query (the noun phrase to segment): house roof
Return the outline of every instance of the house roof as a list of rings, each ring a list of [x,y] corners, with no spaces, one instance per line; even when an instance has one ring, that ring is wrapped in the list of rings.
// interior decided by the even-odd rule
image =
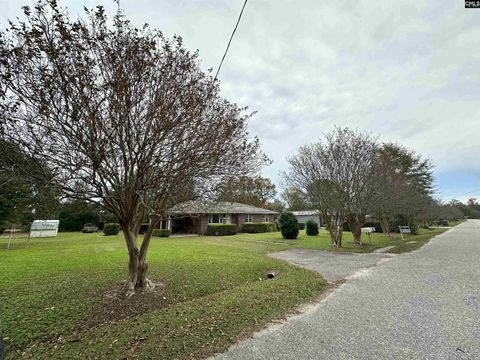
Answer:
[[[317,210],[307,210],[303,211],[292,211],[292,214],[296,216],[305,216],[320,215],[319,211]]]
[[[278,214],[278,212],[235,202],[215,202],[196,200],[191,200],[177,205],[170,209],[170,213],[175,214],[195,214],[222,213],[245,214]]]

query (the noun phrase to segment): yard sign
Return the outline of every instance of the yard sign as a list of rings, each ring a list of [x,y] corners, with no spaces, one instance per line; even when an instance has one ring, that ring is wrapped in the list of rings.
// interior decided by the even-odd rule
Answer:
[[[33,238],[34,237],[53,237],[58,235],[59,220],[34,220],[31,227],[29,237]]]
[[[401,235],[402,241],[403,239],[403,233],[411,234],[411,230],[409,226],[399,226],[399,230]]]

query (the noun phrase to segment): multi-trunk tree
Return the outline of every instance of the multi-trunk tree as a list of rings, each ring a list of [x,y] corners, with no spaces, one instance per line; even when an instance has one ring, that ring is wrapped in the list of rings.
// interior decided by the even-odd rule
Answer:
[[[319,210],[325,222],[331,237],[332,245],[341,247],[343,223],[347,220],[351,225],[355,241],[361,244],[361,228],[365,221],[374,188],[374,170],[377,146],[375,140],[368,135],[346,128],[337,128],[318,142],[301,147],[296,156],[289,159],[290,169],[284,176],[285,182],[305,194],[312,208]]]
[[[55,0],[38,1],[33,8],[24,7],[26,20],[10,26],[0,37],[0,135],[6,140],[17,144],[34,163],[48,164],[49,174],[38,171],[39,167],[20,167],[16,170],[27,176],[40,179],[69,197],[98,203],[116,216],[122,228],[129,255],[129,292],[155,286],[146,276],[148,265],[146,257],[154,225],[175,200],[175,194],[180,194],[194,186],[196,195],[215,187],[224,178],[257,170],[265,160],[259,149],[258,141],[247,136],[246,125],[249,115],[242,109],[220,97],[218,81],[200,69],[197,53],[192,53],[183,47],[181,37],[168,39],[160,32],[145,26],[139,29],[132,26],[120,11],[113,19],[108,19],[102,7],[86,12],[86,18],[72,21],[66,12],[58,6]],[[140,245],[136,242],[140,226],[145,218],[150,218],[151,224]]]

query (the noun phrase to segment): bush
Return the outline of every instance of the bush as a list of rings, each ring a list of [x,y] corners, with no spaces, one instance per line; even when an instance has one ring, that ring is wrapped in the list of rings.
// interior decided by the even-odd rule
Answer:
[[[318,224],[315,222],[311,220],[308,220],[306,223],[306,234],[309,236],[315,236],[319,234]]]
[[[298,223],[298,229],[301,230],[305,230],[306,226],[306,223]]]
[[[342,231],[346,232],[350,232],[351,231],[350,226],[348,223],[349,222],[344,222],[342,227]]]
[[[218,236],[228,235],[232,235],[236,234],[236,225],[234,224],[209,224],[207,227],[207,235]]]
[[[103,231],[106,236],[116,235],[119,233],[120,229],[120,225],[117,223],[105,223],[104,226]]]
[[[148,223],[144,223],[143,225],[142,223],[139,229],[139,234],[144,234],[147,230],[149,226],[149,224]]]
[[[276,227],[275,223],[263,222],[261,223],[247,223],[243,224],[243,229],[242,227],[243,232],[248,233],[259,233],[274,232],[276,231]]]
[[[278,226],[281,232],[284,239],[296,239],[298,235],[299,231],[298,226],[298,222],[295,216],[290,212],[283,212],[285,213],[281,213],[278,219]]]
[[[169,237],[170,235],[170,230],[166,229],[154,229],[152,233],[152,236],[159,237]]]

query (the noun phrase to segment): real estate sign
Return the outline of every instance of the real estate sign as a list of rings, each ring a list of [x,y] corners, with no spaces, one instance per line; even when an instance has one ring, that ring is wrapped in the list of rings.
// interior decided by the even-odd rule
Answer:
[[[34,220],[31,227],[30,233],[30,237],[53,237],[58,235],[59,220]]]

